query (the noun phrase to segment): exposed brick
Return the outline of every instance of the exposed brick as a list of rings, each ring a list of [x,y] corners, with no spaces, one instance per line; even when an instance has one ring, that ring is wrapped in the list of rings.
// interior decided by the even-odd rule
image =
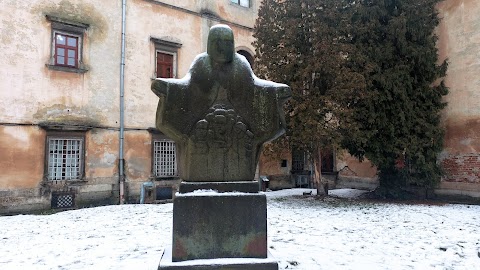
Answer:
[[[454,155],[449,156],[442,160],[442,166],[445,171],[444,181],[451,182],[477,183],[480,183],[480,154],[465,154],[452,156]]]

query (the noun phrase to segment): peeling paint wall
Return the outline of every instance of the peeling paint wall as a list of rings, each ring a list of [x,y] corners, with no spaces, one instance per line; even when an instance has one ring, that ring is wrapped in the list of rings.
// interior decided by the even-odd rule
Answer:
[[[323,177],[328,180],[330,184],[330,188],[350,188],[373,189],[378,185],[377,170],[368,159],[361,161],[354,157],[349,155],[347,151],[341,150],[335,153],[334,174],[324,172]],[[273,189],[278,188],[289,188],[294,187],[295,181],[291,175],[292,165],[292,156],[290,151],[287,148],[284,152],[273,155],[261,155],[259,163],[260,165],[260,175],[265,175],[269,177]],[[287,167],[281,167],[282,160],[287,160]]]
[[[33,126],[20,127],[18,126],[0,126],[0,151],[1,155],[0,170],[1,174],[0,181],[0,189],[8,190],[17,189],[33,189],[38,187],[43,177],[44,157],[45,132],[37,127]],[[13,145],[17,147],[14,148],[10,147]]]
[[[435,192],[437,195],[480,197],[480,14],[480,0],[446,0],[439,3],[437,7],[441,21],[437,29],[439,56],[441,62],[446,59],[448,60],[448,68],[445,82],[451,92],[444,98],[448,104],[442,113],[442,124],[445,128],[444,149],[440,155],[439,160],[443,167],[445,174],[440,186]],[[354,187],[359,184],[358,180],[363,178],[371,183],[376,183],[375,168],[371,167],[368,161],[360,162],[353,158],[346,155],[337,159],[337,167],[339,171],[339,179],[346,178],[343,182],[348,186]],[[368,183],[362,180],[362,185]]]
[[[444,101],[449,102],[443,113],[443,124],[446,129],[444,148],[440,159],[446,174],[440,188],[444,193],[446,189],[472,192],[476,192],[476,196],[480,198],[480,70],[480,1],[474,0],[447,0],[439,3],[438,8],[442,21],[437,31],[439,37],[438,46],[441,60],[447,59],[449,64],[445,81],[450,90]]]
[[[125,119],[127,127],[154,127],[155,114],[145,114],[146,108],[152,108],[155,112],[158,100],[150,89],[150,84],[155,72],[155,49],[151,37],[174,41],[183,45],[178,50],[178,78],[185,76],[195,56],[206,51],[208,32],[211,26],[219,23],[223,20],[237,23],[253,29],[257,12],[255,8],[248,9],[232,4],[229,0],[215,1],[159,1],[133,0],[127,7],[127,40],[125,88],[126,115]],[[245,47],[254,52],[252,31],[241,27],[235,24],[229,24],[234,33],[236,47]],[[184,10],[174,9],[158,3],[165,3],[179,6],[192,12],[188,13]],[[201,15],[207,11],[220,16],[216,19]],[[228,9],[229,13],[220,14],[220,9]]]
[[[122,9],[121,1],[70,0],[35,0],[27,1],[5,0],[1,2],[0,23],[0,49],[2,53],[0,60],[0,160],[0,213],[50,208],[51,192],[62,190],[76,193],[77,205],[118,201],[119,131],[119,104]],[[219,1],[127,0],[125,82],[125,169],[127,196],[137,202],[141,184],[152,179],[152,136],[147,130],[155,126],[155,115],[158,99],[149,88],[155,72],[155,47],[150,37],[172,40],[183,45],[178,49],[177,78],[185,76],[194,57],[205,50],[209,27],[219,23],[229,24],[234,32],[237,46],[254,52],[252,30],[257,15],[258,1],[251,1],[254,5],[250,8],[241,7],[226,0]],[[84,180],[73,183],[66,181],[49,182],[45,179],[45,149],[47,129],[40,128],[46,124],[63,126],[71,129],[79,126],[88,130],[84,132],[85,162]],[[82,53],[83,61],[88,71],[84,73],[76,73],[54,70],[48,67],[52,49],[52,22],[47,19],[46,15],[88,25],[83,37]],[[177,181],[158,181],[164,186]]]
[[[270,155],[261,154],[259,160],[259,176],[266,176],[269,180],[269,188],[273,190],[285,188],[289,188],[294,187],[294,182],[291,176],[292,164],[292,158],[291,153],[289,149],[285,149],[282,153],[273,153]],[[282,160],[285,160],[287,166],[282,167]]]
[[[0,62],[4,68],[0,70],[0,88],[10,91],[0,91],[0,114],[2,122],[23,123],[36,123],[51,119],[95,121],[104,125],[108,125],[116,121],[118,110],[118,102],[113,102],[116,98],[114,94],[119,84],[118,75],[118,68],[112,68],[118,65],[120,59],[111,56],[120,54],[118,43],[119,30],[111,26],[120,24],[120,19],[115,16],[107,16],[103,10],[118,10],[119,5],[109,5],[113,2],[103,2],[99,5],[93,1],[16,1],[8,0],[2,2],[2,14],[1,47],[3,55]],[[83,53],[84,61],[91,70],[84,74],[61,72],[48,69],[45,65],[49,62],[51,51],[51,22],[46,19],[45,15],[53,15],[90,25],[85,35]],[[9,104],[17,104],[13,108]],[[113,89],[108,92],[104,89]],[[104,78],[113,78],[109,80]]]

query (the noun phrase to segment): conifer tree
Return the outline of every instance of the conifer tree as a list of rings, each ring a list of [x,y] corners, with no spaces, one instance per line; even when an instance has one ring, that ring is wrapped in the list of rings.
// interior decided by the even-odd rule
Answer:
[[[287,105],[287,117],[288,129],[286,139],[289,144],[307,150],[315,165],[315,181],[321,186],[319,149],[326,146],[345,147],[354,155],[360,158],[366,157],[379,168],[380,184],[379,192],[385,196],[399,196],[406,187],[413,185],[424,187],[433,187],[440,181],[441,171],[437,163],[437,155],[442,150],[443,131],[439,124],[440,112],[445,105],[441,99],[448,91],[441,79],[446,73],[446,63],[438,64],[435,30],[439,20],[434,6],[441,0],[302,0],[297,1],[263,0],[255,28],[256,46],[256,72],[266,78],[287,83],[293,88],[293,98]]]
[[[355,115],[356,121],[362,125],[361,132],[369,138],[360,142],[355,138],[346,144],[355,155],[368,157],[379,169],[380,187],[377,191],[380,195],[390,197],[405,196],[405,189],[412,185],[429,188],[435,187],[439,183],[441,176],[441,169],[437,162],[437,156],[442,149],[443,131],[440,125],[440,112],[445,105],[442,101],[442,96],[446,95],[448,91],[441,79],[446,73],[446,61],[439,66],[434,31],[439,21],[434,5],[440,0],[359,0],[351,17],[353,29],[351,36],[356,49],[351,59],[355,69],[365,77],[370,98],[361,100]]]
[[[357,128],[356,123],[353,119],[353,109],[361,97],[365,85],[362,75],[351,70],[347,65],[353,45],[348,42],[348,19],[345,2],[340,0],[322,0],[282,1],[264,0],[259,12],[259,16],[255,29],[257,62],[256,60],[256,72],[267,78],[289,84],[292,89],[292,98],[287,104],[287,122],[288,126],[286,138],[290,146],[305,151],[313,164],[313,178],[317,188],[317,194],[322,195],[326,192],[325,183],[321,177],[321,149],[328,147],[338,147],[345,136]]]

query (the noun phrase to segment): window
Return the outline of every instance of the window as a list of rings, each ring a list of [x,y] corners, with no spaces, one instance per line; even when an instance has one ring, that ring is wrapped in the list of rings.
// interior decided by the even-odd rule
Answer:
[[[306,158],[305,155],[304,151],[297,149],[293,149],[292,154],[292,173],[302,173],[305,169]]]
[[[162,51],[157,51],[156,54],[156,77],[159,78],[174,78],[173,65],[173,63],[174,55],[166,53],[160,52]]]
[[[153,151],[153,160],[154,158],[153,167],[153,172],[156,177],[173,177],[177,176],[176,148],[174,142],[170,140],[162,139],[164,140],[154,140]]]
[[[89,25],[77,22],[75,22],[52,16],[47,15],[47,20],[51,21],[52,31],[52,37],[51,56],[47,67],[51,69],[70,72],[83,73],[89,70],[84,66],[82,54],[83,48],[83,40],[84,34]]]
[[[83,149],[84,141],[84,137],[64,136],[47,136],[47,179],[52,181],[59,180],[79,180],[83,177],[84,159],[84,153]]]
[[[334,166],[335,162],[334,157],[334,153],[331,148],[321,149],[321,169],[322,173],[333,173],[334,171]]]
[[[78,43],[79,37],[64,34],[60,33],[55,33],[55,51],[54,55],[55,61],[55,65],[73,67],[77,68],[78,64]]]
[[[250,7],[250,0],[231,0],[231,2],[239,5],[245,7]]]
[[[177,58],[178,50],[182,45],[181,43],[174,41],[163,39],[151,37],[155,50],[155,65],[154,78],[177,78]]]
[[[253,56],[247,51],[245,50],[238,50],[237,53],[244,56],[247,60],[252,68],[253,68],[253,64],[254,60]]]

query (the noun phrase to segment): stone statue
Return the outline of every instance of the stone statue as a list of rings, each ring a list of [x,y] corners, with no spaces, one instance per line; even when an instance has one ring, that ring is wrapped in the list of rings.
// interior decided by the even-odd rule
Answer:
[[[218,25],[211,28],[209,33],[207,52],[197,56],[193,62],[188,74],[182,79],[157,79],[152,85],[153,92],[160,98],[157,110],[156,127],[176,142],[179,173],[183,181],[180,185],[174,199],[172,245],[164,251],[158,269],[162,270],[185,269],[251,269],[278,270],[278,263],[268,254],[267,239],[267,218],[266,195],[258,192],[258,183],[254,181],[254,176],[259,154],[263,143],[282,134],[286,127],[282,105],[292,95],[289,86],[259,79],[254,75],[249,64],[245,58],[234,51],[234,37],[231,29],[224,25]],[[191,192],[199,189],[212,190],[213,194],[202,192]],[[236,260],[225,260],[218,264],[217,258],[236,258]],[[257,259],[253,264],[251,258]]]
[[[232,30],[227,25],[215,25],[209,31],[207,52],[198,55],[192,64],[188,74],[183,79],[158,79],[153,82],[152,90],[160,99],[158,105],[156,119],[156,127],[176,142],[179,173],[182,180],[188,182],[216,182],[253,181],[259,154],[263,143],[273,139],[284,133],[286,127],[282,105],[291,95],[290,89],[287,85],[261,80],[254,75],[248,61],[234,51],[234,38]]]

